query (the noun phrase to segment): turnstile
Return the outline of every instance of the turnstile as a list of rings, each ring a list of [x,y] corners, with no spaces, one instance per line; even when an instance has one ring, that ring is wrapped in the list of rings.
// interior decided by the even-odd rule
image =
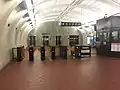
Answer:
[[[29,46],[29,61],[32,61],[30,62],[34,61],[34,46]]]
[[[45,47],[43,46],[42,45],[40,50],[41,54],[41,59],[42,61],[45,60]]]

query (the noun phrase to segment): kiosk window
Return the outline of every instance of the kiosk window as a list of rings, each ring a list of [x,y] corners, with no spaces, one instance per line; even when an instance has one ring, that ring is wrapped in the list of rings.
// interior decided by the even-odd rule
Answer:
[[[98,38],[101,42],[103,37],[102,38],[102,33],[101,31],[98,35]]]
[[[106,41],[107,40],[108,42],[109,38],[110,32],[104,32],[103,35],[103,42],[105,40]]]
[[[113,31],[112,34],[112,40],[118,40],[118,31]]]
[[[108,32],[107,35],[107,40],[109,40],[110,32]]]
[[[99,34],[100,33],[96,33],[96,41],[100,41]]]

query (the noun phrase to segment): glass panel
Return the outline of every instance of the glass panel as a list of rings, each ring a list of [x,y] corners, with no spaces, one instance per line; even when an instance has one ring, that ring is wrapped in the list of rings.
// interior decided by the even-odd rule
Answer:
[[[44,45],[48,46],[49,44],[49,36],[43,36],[43,45]]]
[[[102,32],[100,32],[99,35],[99,37],[98,37],[101,42],[103,37],[102,36]]]
[[[103,32],[103,41],[109,41],[109,38],[110,32]]]
[[[112,40],[115,41],[113,40],[118,40],[118,31],[113,31],[112,34]]]
[[[90,37],[87,37],[87,44],[90,45]]]
[[[107,35],[107,40],[109,40],[110,34],[110,32],[108,32]]]
[[[105,31],[103,34],[103,41],[107,40],[107,33]]]
[[[120,41],[120,32],[119,30],[119,34],[118,37]]]

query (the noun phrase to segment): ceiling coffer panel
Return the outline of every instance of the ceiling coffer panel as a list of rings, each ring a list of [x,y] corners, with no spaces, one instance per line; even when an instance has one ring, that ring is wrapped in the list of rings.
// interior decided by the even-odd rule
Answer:
[[[27,12],[23,17],[23,18],[28,17],[29,17],[29,14]]]
[[[26,5],[25,1],[22,1],[19,5],[20,9],[22,10],[26,10],[27,9],[27,5]]]

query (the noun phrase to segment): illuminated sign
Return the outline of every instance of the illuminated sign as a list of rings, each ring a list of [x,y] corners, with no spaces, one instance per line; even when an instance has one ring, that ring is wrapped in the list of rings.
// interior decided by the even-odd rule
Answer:
[[[64,26],[81,26],[81,23],[79,22],[61,22],[61,24],[59,25]]]
[[[111,43],[111,51],[118,52],[120,52],[120,43]]]

